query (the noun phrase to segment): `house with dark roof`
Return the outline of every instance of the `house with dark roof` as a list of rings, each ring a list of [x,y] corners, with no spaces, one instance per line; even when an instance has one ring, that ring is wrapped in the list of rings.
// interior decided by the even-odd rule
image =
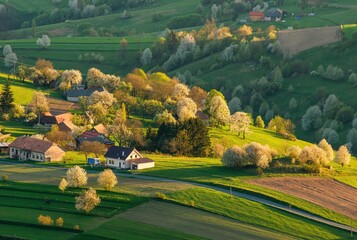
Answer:
[[[73,114],[71,113],[67,113],[56,115],[52,115],[52,114],[48,112],[43,114],[40,119],[40,123],[48,127],[50,127],[54,125],[57,125],[63,122],[64,121],[71,121],[72,117],[73,119]]]
[[[95,142],[99,142],[106,145],[108,147],[114,146],[114,141],[110,140],[106,135],[101,132],[98,131],[94,128],[91,129],[86,131],[79,135],[76,140],[77,142],[77,148],[85,141]],[[99,129],[102,130],[104,129]]]
[[[142,169],[151,168],[155,166],[155,162],[149,158],[145,158],[134,148],[121,147],[117,146],[113,146],[109,148],[107,152],[104,156],[107,160],[107,166],[109,167],[123,169],[133,169],[138,170]]]
[[[283,15],[283,11],[281,9],[277,8],[272,8],[270,9],[265,12],[265,16],[266,20],[274,21],[278,21],[281,20],[281,19]]]
[[[25,160],[48,162],[57,161],[61,161],[65,154],[65,151],[61,149],[58,145],[49,141],[24,136],[18,138],[9,145],[9,154],[10,158],[27,161]]]
[[[88,97],[92,95],[95,91],[102,92],[105,90],[104,87],[99,87],[99,88],[81,89],[73,89],[68,91],[67,94],[67,101],[74,102],[79,102],[79,97]]]

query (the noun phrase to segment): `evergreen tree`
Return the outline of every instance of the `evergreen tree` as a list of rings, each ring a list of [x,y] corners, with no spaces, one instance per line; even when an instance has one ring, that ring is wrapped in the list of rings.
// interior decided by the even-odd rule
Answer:
[[[7,113],[9,113],[10,109],[13,107],[14,97],[13,99],[13,94],[10,87],[10,82],[7,80],[3,88],[3,92],[1,93],[0,100],[0,105],[2,112]]]
[[[189,144],[192,146],[192,150],[190,154],[188,155],[196,156],[196,157],[200,156],[201,157],[208,156],[210,152],[210,146],[211,144],[209,134],[209,130],[201,120],[197,118],[192,118],[188,120],[187,120],[181,125],[179,129],[182,131],[184,130],[187,132]]]

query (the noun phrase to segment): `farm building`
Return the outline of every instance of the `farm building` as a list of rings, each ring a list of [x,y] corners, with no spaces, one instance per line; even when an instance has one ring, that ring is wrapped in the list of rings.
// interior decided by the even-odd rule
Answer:
[[[10,158],[22,160],[29,160],[46,162],[57,161],[61,161],[65,154],[65,153],[60,147],[55,144],[51,142],[39,139],[24,136],[18,138],[9,145],[9,154]]]
[[[101,124],[94,126],[93,128],[84,132],[76,138],[77,146],[78,148],[82,142],[86,141],[95,142],[99,142],[104,144],[108,147],[114,146],[114,142],[112,141],[106,136],[107,132],[105,126]]]
[[[155,162],[152,160],[148,158],[144,158],[135,148],[129,148],[123,147],[113,146],[108,149],[108,150],[106,154],[104,155],[107,160],[107,166],[116,168],[125,169],[135,169],[139,170],[142,169],[151,168],[155,166]]]
[[[58,124],[58,127],[60,131],[67,132],[72,132],[78,127],[71,122],[72,121],[65,120],[64,121]]]
[[[9,143],[5,142],[0,142],[0,153],[3,154],[9,153]]]
[[[71,121],[72,117],[73,119],[73,114],[71,113],[67,113],[56,115],[52,115],[52,114],[48,112],[44,114],[43,115],[40,119],[40,123],[48,127],[50,127],[53,125],[57,125],[63,122],[64,121]]]
[[[249,13],[251,21],[263,21],[265,17],[264,13],[262,12],[251,12]]]
[[[268,10],[265,13],[265,19],[271,21],[277,21],[281,20],[281,19],[283,15],[283,11],[281,9],[277,8],[272,8]]]
[[[73,89],[68,91],[67,94],[67,100],[71,102],[79,102],[79,97],[88,97],[92,95],[95,91],[102,92],[105,90],[103,87],[99,87],[101,88],[93,89]]]

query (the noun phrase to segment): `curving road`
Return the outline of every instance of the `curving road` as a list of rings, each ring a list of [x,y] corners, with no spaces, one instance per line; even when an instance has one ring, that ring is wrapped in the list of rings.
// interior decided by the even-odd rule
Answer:
[[[230,189],[198,183],[185,181],[168,179],[164,178],[147,176],[143,175],[135,174],[130,174],[116,173],[117,176],[132,178],[136,178],[145,180],[149,180],[169,182],[188,184],[196,186],[201,187],[212,189],[221,192],[231,194],[235,196],[250,200],[256,202],[278,209],[300,216],[306,218],[322,223],[338,228],[345,230],[350,231],[357,233],[357,228],[352,228],[349,226],[331,221],[304,211],[296,209],[293,209],[284,205],[255,196],[234,191],[230,191]]]

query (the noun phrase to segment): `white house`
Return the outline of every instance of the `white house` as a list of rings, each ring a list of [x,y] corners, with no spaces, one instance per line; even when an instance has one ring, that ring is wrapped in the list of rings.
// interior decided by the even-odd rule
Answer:
[[[65,152],[57,145],[51,142],[39,139],[24,136],[18,138],[9,145],[9,154],[10,158],[22,160],[43,161],[49,162],[54,161],[61,161],[65,154]]]
[[[104,155],[107,160],[107,166],[110,167],[122,169],[140,169],[151,168],[155,166],[155,164],[153,160],[146,158],[145,158],[134,148],[129,148],[123,147],[113,146],[108,149],[108,150],[106,154]]]

